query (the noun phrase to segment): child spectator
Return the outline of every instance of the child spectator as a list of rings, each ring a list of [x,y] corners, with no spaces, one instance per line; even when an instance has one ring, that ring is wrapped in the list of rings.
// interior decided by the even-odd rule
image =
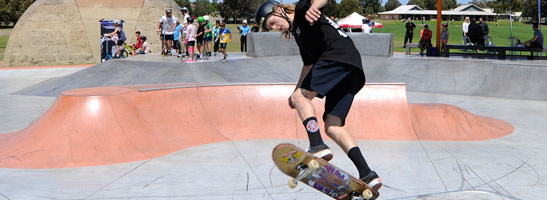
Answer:
[[[220,21],[218,20],[216,20],[216,24],[213,28],[213,32],[214,48],[214,56],[216,56],[216,52],[218,52],[219,46],[219,41],[218,41],[220,26]]]
[[[203,16],[199,16],[198,19],[198,23],[199,25],[197,29],[196,39],[197,49],[199,53],[198,55],[197,53],[197,57],[199,60],[203,60],[201,54],[202,56],[203,50],[203,44],[205,33],[205,27],[204,20]]]
[[[175,27],[174,36],[174,49],[175,49],[178,56],[179,57],[180,57],[182,53],[181,48],[181,44],[180,40],[181,32],[183,28],[183,24],[182,24],[179,22],[177,22],[177,26]]]
[[[186,29],[187,33],[187,44],[189,56],[189,59],[185,62],[187,63],[191,63],[195,62],[194,57],[194,48],[196,41],[196,33],[197,31],[195,25],[193,24],[194,20],[194,19],[190,17],[191,18],[187,18],[187,25]]]
[[[146,54],[150,53],[150,49],[148,43],[146,42],[147,38],[145,36],[141,36],[140,39],[142,41],[142,45],[137,49],[137,53],[140,54]]]
[[[449,38],[448,23],[448,22],[442,25],[441,42],[442,40],[441,55],[447,56],[448,51],[447,50],[447,43]]]
[[[224,57],[221,61],[223,63],[227,61],[227,54],[226,50],[227,46],[231,39],[232,35],[229,29],[225,27],[225,22],[221,22],[221,27],[219,31],[219,36],[217,39],[219,42],[219,51],[223,53]]]

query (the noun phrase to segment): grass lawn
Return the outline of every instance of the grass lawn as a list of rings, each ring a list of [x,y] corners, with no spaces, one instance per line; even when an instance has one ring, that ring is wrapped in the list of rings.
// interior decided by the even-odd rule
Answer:
[[[0,36],[0,61],[3,60],[4,53],[6,48],[9,37],[9,35],[4,35],[6,36]]]
[[[403,47],[405,32],[405,23],[397,20],[376,20],[384,25],[384,28],[374,29],[375,33],[394,33],[394,52],[403,52],[406,50]],[[510,46],[510,40],[508,39],[510,36],[510,21],[499,21],[499,25],[497,27],[495,22],[489,21],[488,23],[490,31],[489,35],[492,37],[493,41],[496,46]],[[532,26],[533,25],[519,22],[513,22],[513,36],[519,39],[523,42],[532,38],[533,34]],[[462,21],[449,22],[448,31],[449,29],[449,40],[448,44],[463,44],[462,37]],[[417,27],[416,27],[413,39],[413,43],[419,43],[419,34],[423,27],[422,23],[417,20]],[[426,21],[433,33],[433,44],[435,47],[436,29],[436,21]],[[543,30],[544,36],[547,31]]]

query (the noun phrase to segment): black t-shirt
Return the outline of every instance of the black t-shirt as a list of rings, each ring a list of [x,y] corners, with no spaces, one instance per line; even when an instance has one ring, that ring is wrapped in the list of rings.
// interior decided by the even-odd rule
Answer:
[[[198,27],[196,35],[200,33],[201,31],[202,35],[196,37],[196,40],[199,41],[204,39],[204,35],[205,35],[204,29],[205,25],[204,24],[200,24],[202,25],[198,25],[200,26]]]
[[[414,30],[416,26],[415,23],[411,22],[407,22],[405,26],[406,28],[406,32],[409,33],[413,33],[413,29]]]
[[[292,32],[299,47],[301,56],[304,63],[304,65],[314,65],[318,60],[335,61],[348,64],[356,67],[361,70],[363,70],[360,54],[351,39],[338,25],[322,14],[321,15],[319,20],[314,22],[313,26],[305,19],[305,15],[311,4],[311,0],[300,0],[296,5],[295,14]],[[319,10],[323,13],[322,9]]]

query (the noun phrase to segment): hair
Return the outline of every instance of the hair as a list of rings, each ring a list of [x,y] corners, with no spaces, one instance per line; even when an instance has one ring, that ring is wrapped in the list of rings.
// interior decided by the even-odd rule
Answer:
[[[539,28],[539,24],[536,22],[534,23],[533,24],[533,28],[537,28],[535,29]]]
[[[136,31],[135,33],[140,35],[142,33],[140,31]]]
[[[274,14],[276,6],[284,10],[286,14],[294,14],[295,12],[296,5],[294,4],[279,4],[281,5],[276,5],[274,8],[274,10],[270,16]],[[286,39],[289,40],[291,38],[290,31],[292,30],[287,30],[289,31],[284,31],[280,34]],[[269,17],[266,18],[266,19],[267,20]]]

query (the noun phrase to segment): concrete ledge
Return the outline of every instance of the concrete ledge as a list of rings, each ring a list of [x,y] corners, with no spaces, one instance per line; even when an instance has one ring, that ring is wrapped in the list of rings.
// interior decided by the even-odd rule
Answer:
[[[267,32],[263,33],[250,33],[248,36],[247,45],[248,49],[247,56],[254,57],[277,56],[291,56],[300,54],[298,47],[294,39],[287,40],[281,36],[281,33],[277,32]],[[363,34],[365,33],[348,33],[362,56],[371,56],[392,57],[393,53],[393,34],[381,33]]]

